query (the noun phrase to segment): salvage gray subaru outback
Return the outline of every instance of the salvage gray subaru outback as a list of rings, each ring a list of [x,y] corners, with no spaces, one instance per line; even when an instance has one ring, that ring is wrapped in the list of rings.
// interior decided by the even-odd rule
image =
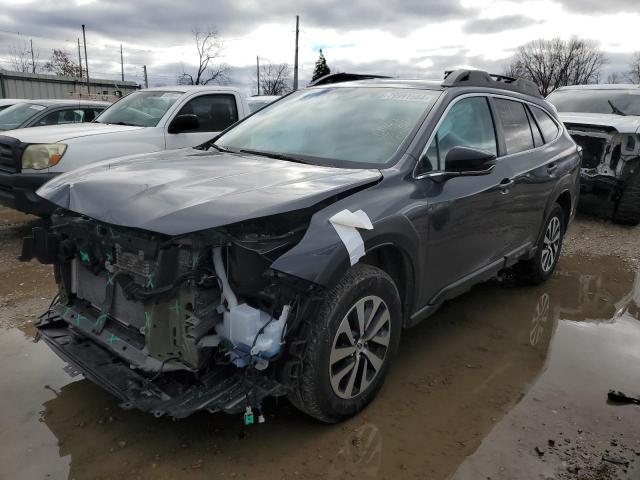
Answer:
[[[335,422],[355,414],[375,398],[399,346],[402,331],[433,313],[442,303],[510,268],[521,279],[538,284],[551,276],[560,253],[564,232],[574,213],[579,189],[580,152],[548,103],[530,82],[459,69],[438,82],[410,81],[342,74],[329,76],[262,109],[200,147],[150,154],[104,162],[59,176],[37,193],[60,207],[49,229],[38,228],[24,241],[22,259],[53,264],[60,293],[38,323],[39,336],[69,364],[70,373],[79,372],[121,399],[123,407],[180,418],[201,410],[243,413],[248,424],[266,396],[286,396],[301,410],[322,421]]]

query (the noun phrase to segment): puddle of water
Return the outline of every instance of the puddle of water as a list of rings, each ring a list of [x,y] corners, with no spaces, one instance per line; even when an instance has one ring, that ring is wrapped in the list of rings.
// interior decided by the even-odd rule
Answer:
[[[56,397],[56,392],[64,385],[69,384],[69,376],[61,370],[65,364],[51,352],[32,342],[36,330],[31,327],[26,329],[16,329],[0,330],[0,407],[3,412],[0,416],[0,463],[2,470],[0,477],[32,479],[45,478],[45,471],[53,478],[67,478],[69,467],[70,457],[61,456],[58,446],[59,439],[41,421],[45,403]]]
[[[564,297],[547,309],[557,326],[552,340],[546,368],[521,402],[507,414],[483,441],[479,449],[462,464],[453,478],[457,480],[474,480],[478,478],[507,479],[640,479],[640,446],[640,410],[637,406],[615,404],[607,400],[607,392],[612,389],[640,397],[640,271],[631,285],[623,275],[608,277],[611,267],[599,262],[591,267],[602,268],[602,272],[577,276],[577,283],[572,272],[561,272],[566,283],[574,285],[572,297],[578,301],[572,304]],[[540,304],[546,305],[545,293]]]
[[[561,405],[571,405],[577,412],[587,396],[592,397],[590,416],[597,419],[620,414],[602,398],[608,388],[639,389],[636,345],[640,345],[639,282],[614,258],[604,258],[597,264],[564,257],[555,276],[541,287],[515,287],[486,284],[444,307],[433,318],[404,334],[399,355],[380,395],[361,415],[340,425],[329,426],[313,422],[282,400],[267,403],[267,424],[243,428],[240,416],[199,414],[180,422],[155,418],[139,412],[120,412],[115,399],[85,380],[70,380],[61,370],[62,363],[42,344],[32,344],[26,334],[16,329],[0,331],[0,391],[10,393],[0,395],[0,444],[10,446],[0,451],[3,474],[12,479],[53,478],[212,478],[350,478],[382,478],[387,477],[449,478],[468,455],[479,460],[470,467],[475,479],[493,457],[481,456],[489,444],[502,445],[503,457],[518,437],[512,432],[499,441],[486,442],[510,422],[509,417],[523,409],[523,419],[540,407],[545,413],[536,413],[538,423],[554,424],[567,416]],[[531,471],[542,472],[539,459],[523,448],[523,455],[532,456]],[[556,466],[549,460],[544,466],[550,471]],[[43,388],[48,383],[58,394]]]

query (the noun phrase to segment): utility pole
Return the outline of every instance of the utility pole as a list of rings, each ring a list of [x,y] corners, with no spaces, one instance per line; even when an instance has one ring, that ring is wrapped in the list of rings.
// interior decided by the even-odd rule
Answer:
[[[300,16],[296,15],[296,20],[295,43],[295,49],[294,70],[293,89],[295,92],[298,88],[298,51],[299,29],[299,17]]]
[[[79,75],[81,79],[83,78],[83,74],[82,61],[81,50],[79,38],[77,38],[78,53],[79,67],[79,71],[80,75]]]
[[[30,41],[31,52],[32,66],[32,73],[36,73],[36,70],[34,57],[33,42],[31,38]]]
[[[148,81],[147,70],[147,66],[145,65],[143,66],[144,80],[145,88],[148,88]]]
[[[87,52],[86,36],[85,31],[85,26],[86,25],[82,24],[83,39],[84,47],[85,60],[86,76],[87,92],[88,96],[90,93],[90,80],[88,63]]]
[[[259,56],[256,56],[257,68],[257,94],[259,97],[260,93],[260,73]]]
[[[122,43],[120,46],[121,65],[121,79],[124,83],[124,73],[123,54]]]

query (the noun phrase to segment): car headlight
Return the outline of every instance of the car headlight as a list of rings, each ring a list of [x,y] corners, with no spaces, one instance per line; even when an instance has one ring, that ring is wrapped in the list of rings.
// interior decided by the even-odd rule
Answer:
[[[66,144],[33,144],[26,147],[22,155],[22,168],[39,170],[48,168],[54,166],[60,161],[66,150],[67,146]]]

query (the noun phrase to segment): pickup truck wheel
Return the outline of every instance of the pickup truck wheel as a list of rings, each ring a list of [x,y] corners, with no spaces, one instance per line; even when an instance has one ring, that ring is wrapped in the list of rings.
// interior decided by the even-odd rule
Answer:
[[[621,195],[616,206],[612,219],[615,223],[633,226],[640,224],[640,165],[637,171],[632,175],[626,181]]]
[[[319,420],[332,423],[351,416],[362,410],[375,396],[380,388],[399,343],[401,330],[401,304],[397,288],[391,278],[381,269],[369,265],[357,264],[346,273],[337,286],[330,290],[322,301],[316,316],[304,324],[299,340],[306,341],[298,385],[290,397],[293,404],[302,411]]]
[[[541,237],[538,242],[536,253],[533,258],[519,263],[515,265],[513,270],[517,279],[525,283],[534,284],[539,284],[547,280],[552,274],[560,256],[563,239],[566,228],[566,221],[564,217],[564,212],[560,205],[556,204],[546,218],[543,231]]]

